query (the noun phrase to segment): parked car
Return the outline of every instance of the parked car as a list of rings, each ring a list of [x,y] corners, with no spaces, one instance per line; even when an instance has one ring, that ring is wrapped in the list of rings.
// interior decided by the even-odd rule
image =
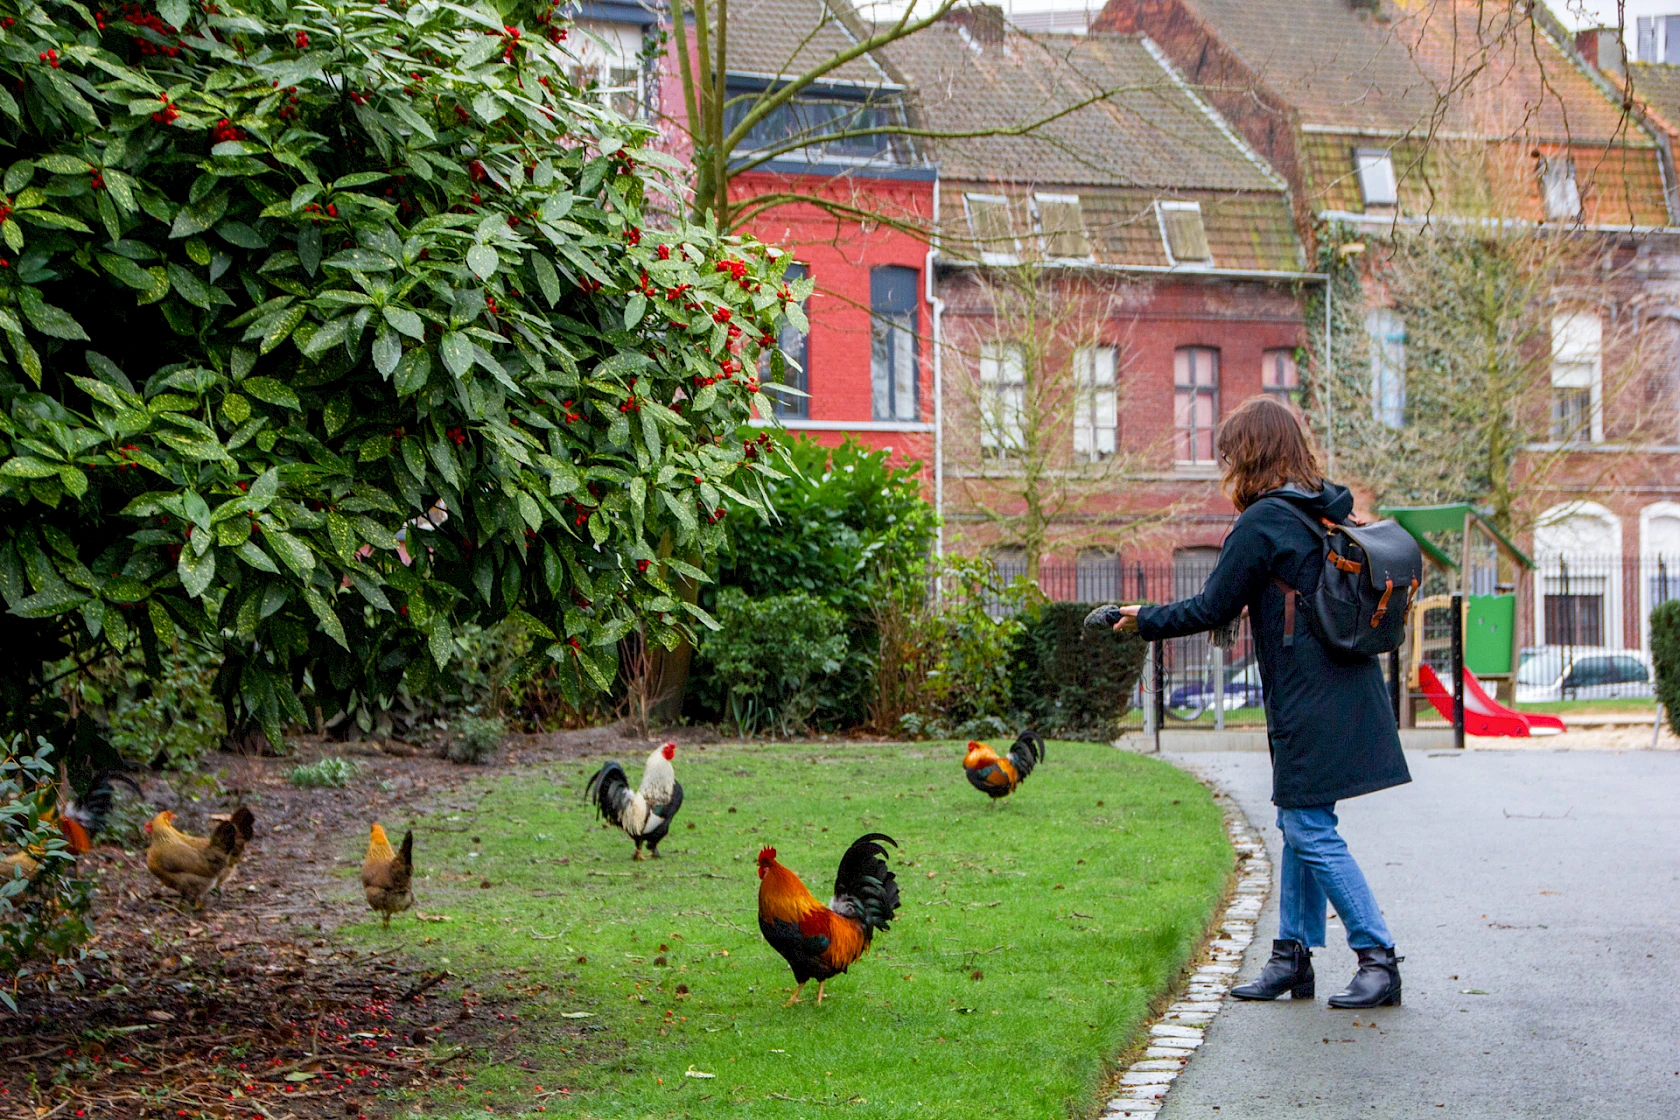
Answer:
[[[1252,655],[1227,667],[1225,674],[1224,707],[1227,711],[1248,707],[1263,706],[1263,691],[1256,662]],[[1169,693],[1168,707],[1177,710],[1201,711],[1212,707],[1216,700],[1215,686],[1211,675],[1204,679],[1190,681]]]
[[[1516,699],[1519,704],[1565,700],[1652,697],[1654,676],[1648,656],[1638,650],[1613,650],[1600,647],[1541,646],[1524,649],[1521,654],[1516,680]]]

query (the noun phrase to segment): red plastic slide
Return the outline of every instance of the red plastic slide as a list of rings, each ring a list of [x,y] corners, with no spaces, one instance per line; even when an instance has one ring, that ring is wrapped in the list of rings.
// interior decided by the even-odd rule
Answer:
[[[1537,732],[1544,734],[1560,733],[1566,729],[1563,721],[1557,717],[1543,714],[1517,712],[1503,706],[1489,696],[1473,673],[1467,667],[1464,671],[1464,686],[1465,730],[1467,734],[1479,736],[1529,737]],[[1453,701],[1451,693],[1443,684],[1431,666],[1426,663],[1419,666],[1422,691],[1439,713],[1450,722],[1452,718]]]

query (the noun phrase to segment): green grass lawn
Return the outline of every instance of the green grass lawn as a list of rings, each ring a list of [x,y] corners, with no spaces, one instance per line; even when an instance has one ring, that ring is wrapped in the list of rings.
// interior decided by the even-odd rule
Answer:
[[[1654,720],[1656,707],[1656,699],[1648,698],[1618,698],[1517,704],[1517,710],[1554,714],[1566,717],[1570,714],[1594,714],[1617,715],[1642,714]]]
[[[563,764],[491,785],[475,813],[447,814],[417,834],[415,895],[424,912],[452,916],[446,924],[399,917],[387,934],[371,922],[346,931],[368,945],[398,943],[489,988],[526,990],[519,1038],[539,1039],[518,1062],[480,1066],[448,1088],[401,1105],[398,1115],[458,1117],[546,1112],[592,1117],[807,1117],[813,1105],[842,1105],[846,1117],[1062,1117],[1090,1109],[1107,1064],[1133,1040],[1151,1002],[1182,970],[1222,895],[1234,862],[1218,809],[1200,784],[1164,763],[1094,744],[1051,742],[1047,760],[1013,797],[994,805],[964,782],[958,744],[686,747],[675,759],[687,800],[658,862],[631,863],[631,842],[598,824],[579,797],[594,762]],[[828,983],[829,1000],[784,1007],[793,975],[756,929],[756,853],[767,844],[826,902],[841,853],[860,833],[879,830],[901,842],[894,859],[904,900],[895,923],[849,973]],[[641,759],[625,751],[635,781]]]

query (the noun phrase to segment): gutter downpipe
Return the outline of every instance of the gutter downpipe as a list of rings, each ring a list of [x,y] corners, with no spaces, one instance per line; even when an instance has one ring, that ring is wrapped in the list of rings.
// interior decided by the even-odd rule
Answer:
[[[1332,338],[1332,272],[1325,272],[1323,276],[1325,309],[1324,320],[1323,374],[1327,469],[1327,474],[1333,478],[1335,473],[1335,447],[1333,423],[1332,390],[1333,381]]]
[[[925,294],[930,307],[933,374],[934,478],[934,501],[937,521],[935,553],[937,559],[942,560],[944,555],[943,490],[943,402],[942,369],[942,323],[943,301],[935,295],[935,271],[939,253],[937,244],[940,216],[940,182],[936,171],[932,195],[932,219],[934,238],[930,242],[924,267]]]

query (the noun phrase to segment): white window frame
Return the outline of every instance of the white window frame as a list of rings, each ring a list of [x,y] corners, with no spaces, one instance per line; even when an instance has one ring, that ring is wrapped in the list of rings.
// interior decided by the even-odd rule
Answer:
[[[646,41],[646,27],[624,21],[584,18],[576,21],[577,36],[567,44],[579,68],[594,71],[599,88],[611,103],[616,94],[627,92],[633,97],[636,119],[649,116],[649,75],[640,55]],[[634,72],[633,85],[623,86],[614,84],[614,70]]]
[[[1385,149],[1361,148],[1354,151],[1354,165],[1361,192],[1364,207],[1398,205],[1398,181],[1393,162],[1392,151]]]
[[[1541,158],[1540,184],[1545,215],[1548,221],[1573,221],[1580,218],[1582,213],[1582,202],[1573,158],[1566,154]]]
[[[1552,355],[1550,378],[1552,388],[1589,389],[1590,426],[1589,439],[1591,443],[1603,443],[1602,374],[1603,320],[1597,310],[1579,310],[1554,314],[1551,327]]]
[[[980,439],[982,454],[987,457],[1006,459],[1025,448],[1024,431],[1026,383],[1026,352],[1022,343],[1010,341],[990,341],[982,344],[980,356]]]
[[[1073,356],[1075,403],[1073,434],[1074,453],[1087,462],[1099,462],[1115,455],[1117,450],[1119,348],[1104,344],[1077,348]]]
[[[1013,265],[1019,263],[1020,241],[1014,234],[1013,214],[1010,200],[1007,196],[975,193],[963,193],[965,215],[969,229],[979,249],[982,263],[997,265]],[[1014,250],[1006,252],[988,248],[974,222],[974,203],[998,204],[1003,207],[1010,231],[1009,243]]]
[[[1379,307],[1368,310],[1366,318],[1366,330],[1370,347],[1371,379],[1370,399],[1373,419],[1387,427],[1397,429],[1405,427],[1406,391],[1406,331],[1404,319],[1391,308]]]
[[[1078,194],[1044,193],[1034,193],[1032,197],[1032,213],[1042,252],[1051,259],[1066,260],[1090,260],[1093,255],[1091,239],[1084,226],[1081,199]],[[1044,227],[1040,203],[1072,206],[1079,215],[1079,223],[1076,230],[1047,232]],[[1075,234],[1085,242],[1085,252],[1073,255],[1053,253],[1052,239],[1058,234]]]
[[[1179,260],[1175,255],[1172,248],[1165,215],[1168,212],[1193,212],[1203,219],[1203,240],[1208,242],[1205,219],[1198,201],[1186,201],[1157,200],[1155,206],[1160,233],[1165,254],[1170,265],[1174,267],[1193,268],[1214,268],[1214,260],[1210,241],[1207,258],[1198,260]]]

